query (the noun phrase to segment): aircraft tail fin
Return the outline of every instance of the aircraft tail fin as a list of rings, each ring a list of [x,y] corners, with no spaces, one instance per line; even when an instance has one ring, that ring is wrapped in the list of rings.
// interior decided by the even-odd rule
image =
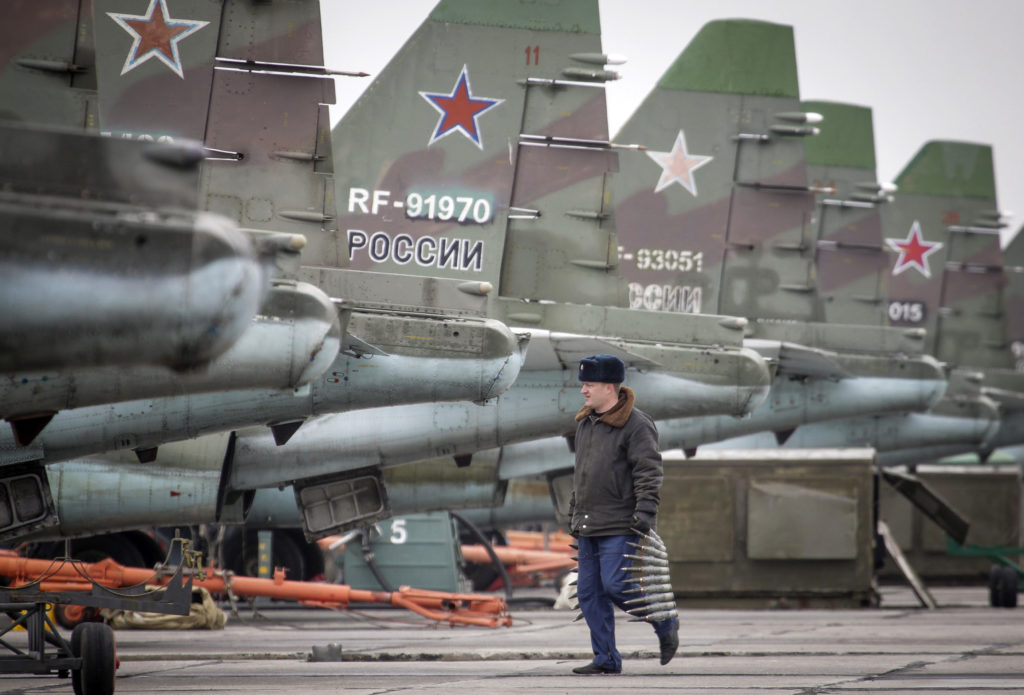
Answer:
[[[882,230],[880,209],[891,201],[888,188],[877,182],[872,113],[870,108],[850,104],[822,101],[803,101],[803,111],[821,116],[820,134],[806,139],[805,148],[811,185],[818,190],[816,269],[822,319],[827,322],[878,325],[886,325],[885,286],[890,261]]]
[[[1007,267],[1012,266],[1024,269],[1024,224],[1022,226],[1013,236],[1013,237],[1003,250],[1004,262]]]
[[[603,83],[615,77],[601,48],[596,0],[564,0],[540,3],[479,2],[475,0],[442,0],[334,129],[333,135],[338,163],[338,202],[345,239],[325,239],[322,248],[310,250],[318,262],[339,266],[350,260],[353,268],[490,281],[503,297],[599,304],[623,304],[626,292],[618,277],[615,229],[606,211],[605,176],[616,167],[616,155],[609,140]]]
[[[1007,334],[1015,368],[1019,371],[1024,371],[1024,227],[1023,225],[1003,251],[1008,284],[1006,290]]]
[[[952,141],[929,141],[922,146],[898,176],[895,182],[903,194],[957,197],[994,201],[996,197],[992,150],[989,145]]]
[[[730,19],[709,22],[702,28],[658,82],[658,88],[694,92],[706,92],[798,98],[799,92],[792,27],[760,21]]]
[[[803,112],[819,114],[823,118],[819,134],[806,140],[805,149],[808,165],[864,170],[874,175],[876,168],[872,110],[868,107],[836,102],[804,100],[802,104]]]
[[[1006,283],[999,241],[1000,215],[997,209],[992,150],[989,145],[948,141],[927,141],[895,180],[899,189],[892,210],[892,230],[898,236],[886,240],[894,251],[889,289],[890,319],[901,325],[915,324],[928,329],[930,349],[939,360],[974,367],[1005,367],[1009,358],[1005,343],[1003,289]]]
[[[817,132],[800,109],[792,27],[753,20],[719,20],[705,25],[658,81],[657,85],[617,135],[616,141],[644,144],[647,152],[620,154],[621,173],[613,179],[617,225],[624,254],[623,272],[630,283],[630,306],[654,310],[725,314],[757,318],[808,320],[815,318],[815,284],[810,223],[815,198],[808,184],[803,141]]]
[[[334,85],[323,63],[319,2],[257,3],[241,0],[211,3],[205,0],[179,0],[169,7],[159,2],[130,14],[121,0],[94,0],[101,129],[116,137],[149,140],[193,138],[204,142],[208,156],[202,173],[201,206],[232,219],[242,228],[308,235],[333,234],[330,224],[335,217],[329,146],[321,142],[328,124],[326,104],[334,102]],[[179,33],[163,44],[142,44],[148,25],[173,23]]]

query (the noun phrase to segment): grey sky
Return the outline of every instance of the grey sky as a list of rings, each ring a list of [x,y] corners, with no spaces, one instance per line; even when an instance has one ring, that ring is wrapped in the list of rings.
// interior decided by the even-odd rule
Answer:
[[[626,55],[630,62],[617,68],[624,78],[608,86],[610,132],[615,133],[701,26],[713,18],[751,18],[793,25],[802,98],[848,102],[873,107],[879,179],[890,182],[926,140],[945,139],[992,144],[994,151],[999,209],[1014,212],[1003,240],[1015,233],[1024,218],[1024,128],[1020,125],[1024,86],[1024,59],[1019,48],[1024,25],[1024,1],[1016,0],[755,0],[600,0],[604,51]],[[323,0],[327,66],[377,73],[427,16],[436,0],[387,0],[383,1]],[[337,80],[338,103],[331,115],[336,122],[373,78]]]

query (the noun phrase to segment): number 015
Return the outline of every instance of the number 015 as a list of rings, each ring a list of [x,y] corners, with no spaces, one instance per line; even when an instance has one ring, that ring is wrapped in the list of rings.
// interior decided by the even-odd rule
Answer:
[[[894,301],[889,304],[888,310],[889,320],[897,322],[921,323],[924,319],[924,305],[920,302],[902,302]]]

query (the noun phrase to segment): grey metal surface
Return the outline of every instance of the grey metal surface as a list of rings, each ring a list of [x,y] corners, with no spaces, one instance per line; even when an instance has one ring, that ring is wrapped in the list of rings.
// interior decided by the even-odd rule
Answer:
[[[659,532],[665,540],[671,563],[673,589],[684,605],[721,605],[722,601],[767,607],[816,605],[833,607],[867,605],[873,600],[872,466],[875,452],[869,448],[799,452],[753,450],[713,451],[691,460],[670,452],[664,456],[665,474],[659,518]]]

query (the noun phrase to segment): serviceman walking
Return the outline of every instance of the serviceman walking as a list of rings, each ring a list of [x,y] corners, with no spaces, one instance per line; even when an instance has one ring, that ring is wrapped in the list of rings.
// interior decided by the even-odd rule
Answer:
[[[578,368],[585,404],[576,416],[574,485],[569,508],[570,530],[578,540],[578,595],[580,607],[590,630],[594,658],[591,663],[572,669],[577,674],[613,674],[621,672],[621,656],[615,645],[614,626],[614,605],[626,611],[625,602],[632,597],[625,592],[635,587],[629,572],[623,570],[631,562],[625,556],[634,552],[629,544],[639,541],[637,532],[643,534],[655,528],[663,474],[655,424],[650,416],[635,407],[635,396],[632,390],[621,385],[625,377],[625,364],[615,356],[599,354],[582,359]],[[663,665],[670,661],[678,648],[678,619],[672,618],[652,624],[659,639],[660,661]]]

